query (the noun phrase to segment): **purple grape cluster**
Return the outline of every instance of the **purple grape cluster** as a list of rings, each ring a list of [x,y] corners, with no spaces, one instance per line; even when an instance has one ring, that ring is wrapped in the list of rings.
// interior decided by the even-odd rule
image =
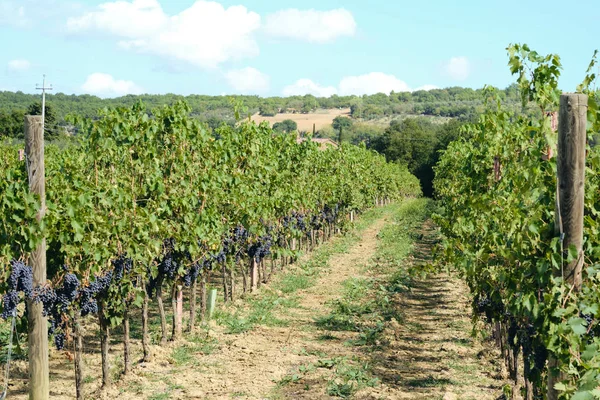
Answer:
[[[339,212],[339,204],[336,204],[336,205],[332,207],[328,205],[325,206],[322,211],[321,214],[322,219],[330,224],[334,223],[337,219]]]
[[[202,266],[198,263],[193,263],[189,270],[186,273],[183,277],[183,282],[186,287],[190,287],[197,279],[200,273]]]
[[[321,214],[317,214],[319,215],[313,215],[310,222],[312,229],[316,230],[320,230],[322,227],[322,223]]]
[[[16,309],[19,303],[19,299],[18,292],[14,291],[9,291],[4,295],[2,300],[3,308],[2,312],[0,316],[4,319],[7,319],[16,315]]]
[[[588,343],[591,343],[595,337],[600,335],[600,324],[598,324],[598,320],[595,319],[593,315],[580,313],[580,317],[585,320],[585,326],[587,329],[586,335]]]
[[[54,341],[55,345],[58,350],[63,350],[65,345],[65,334],[63,333],[56,333],[54,336]]]
[[[113,280],[113,271],[108,271],[106,274],[95,278],[95,280],[90,282],[88,286],[82,289],[79,298],[80,311],[82,316],[98,313],[98,305],[97,300],[106,296]]]
[[[56,291],[56,304],[62,306],[62,310],[66,310],[70,304],[74,301],[78,294],[78,289],[80,284],[78,278],[73,273],[69,273],[65,275],[63,280],[62,287]]]
[[[243,254],[243,250],[246,246],[248,241],[249,235],[248,231],[242,226],[238,225],[232,230],[230,234],[223,242],[222,250],[225,255],[229,255],[234,256],[237,262],[239,262]],[[225,262],[225,260],[221,258],[222,262]]]
[[[159,265],[159,273],[163,275],[169,277],[167,278],[172,279],[176,276],[178,269],[178,263],[174,261],[173,253],[168,251],[164,256]]]
[[[37,302],[41,302],[43,306],[43,316],[48,316],[52,314],[52,311],[58,299],[56,291],[51,287],[47,285],[34,287],[33,300]]]
[[[296,229],[304,233],[308,231],[308,229],[307,225],[305,221],[305,217],[302,213],[295,212],[291,214],[294,219]]]
[[[11,263],[12,269],[11,274],[8,281],[9,286],[9,290],[20,292],[24,292],[25,296],[30,297],[33,291],[33,274],[31,266],[26,266],[23,262],[14,260],[12,260]]]
[[[132,268],[133,263],[131,259],[126,256],[126,254],[121,254],[116,259],[112,260],[112,263],[114,271],[114,277],[117,282],[122,280],[124,274],[129,274]]]
[[[12,270],[8,280],[8,291],[3,297],[2,303],[3,305],[3,309],[0,317],[7,319],[16,315],[17,310],[16,310],[19,303],[19,292],[23,292],[27,298],[31,298],[33,293],[33,275],[32,268],[20,261],[12,260],[11,263]]]
[[[534,368],[538,371],[543,371],[548,357],[548,352],[546,348],[543,344],[539,344],[534,348],[533,353]]]
[[[268,234],[260,237],[257,242],[249,246],[247,252],[248,256],[252,258],[257,262],[259,262],[272,253],[270,251],[272,244],[272,236]]]

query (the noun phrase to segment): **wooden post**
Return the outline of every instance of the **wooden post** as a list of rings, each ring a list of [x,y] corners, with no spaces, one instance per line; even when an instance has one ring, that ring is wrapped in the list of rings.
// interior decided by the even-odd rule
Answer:
[[[568,284],[572,285],[574,291],[580,291],[582,283],[583,249],[583,225],[586,140],[588,96],[583,94],[562,94],[560,100],[558,135],[557,168],[557,208],[558,213],[555,223],[555,229],[558,234],[563,234],[563,256],[566,260],[569,247],[574,246],[578,255],[577,259],[565,264],[563,270],[559,272]],[[558,394],[553,386],[564,377],[560,374],[554,374],[549,371],[548,386],[548,400],[558,400]],[[552,358],[549,362],[549,370],[559,365]]]
[[[172,340],[178,340],[182,337],[183,303],[183,286],[178,284],[179,285],[174,285],[173,292],[173,301],[174,305],[173,310],[174,314],[173,319],[173,327]]]
[[[29,378],[29,400],[45,400],[49,398],[48,336],[47,327],[47,318],[42,315],[43,306],[42,302],[28,301],[27,307],[28,311]],[[45,177],[43,121],[41,116],[25,116],[25,149],[30,191],[40,197],[40,208],[36,220],[41,221],[45,214],[46,209],[45,198]],[[29,262],[33,270],[33,287],[46,284],[46,241],[43,237],[36,249],[30,255]]]
[[[251,257],[250,262],[250,291],[253,292],[257,290],[259,278],[258,275],[258,270],[259,266],[254,257]]]

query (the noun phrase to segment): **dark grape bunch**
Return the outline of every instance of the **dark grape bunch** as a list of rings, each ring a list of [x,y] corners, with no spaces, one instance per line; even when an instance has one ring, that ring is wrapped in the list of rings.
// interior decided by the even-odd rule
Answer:
[[[271,254],[270,250],[272,245],[272,235],[264,235],[257,240],[257,242],[249,246],[247,252],[248,256],[254,259],[257,263],[261,261],[266,257]]]
[[[223,240],[222,247],[222,252],[225,256],[228,255],[234,256],[237,262],[239,262],[243,254],[243,250],[247,245],[249,234],[247,230],[243,226],[239,225],[232,229],[230,234],[227,238]],[[226,262],[223,256],[219,257],[222,262]]]
[[[311,219],[310,224],[313,230],[320,230],[322,226],[322,221],[321,214],[317,214],[319,215],[313,215]]]
[[[54,340],[56,348],[59,350],[63,350],[65,345],[65,334],[63,333],[56,333],[54,336]]]
[[[586,336],[587,338],[587,342],[590,343],[594,340],[595,337],[600,336],[600,324],[598,324],[598,320],[595,319],[593,315],[580,313],[580,317],[585,320],[585,326],[587,330]]]
[[[196,281],[198,276],[199,276],[202,266],[198,263],[193,263],[189,270],[186,273],[183,278],[184,286],[189,287]]]
[[[20,292],[24,292],[25,296],[30,297],[33,291],[33,274],[31,266],[26,266],[23,262],[14,260],[13,260],[11,262],[12,269],[11,274],[8,281],[9,286],[9,290]]]
[[[34,287],[33,300],[37,302],[41,302],[43,306],[43,316],[48,316],[52,313],[52,309],[53,309],[57,301],[57,295],[55,290],[51,287],[47,285],[39,286],[35,288]]]
[[[494,320],[495,317],[499,317],[505,315],[505,310],[504,306],[502,302],[497,300],[492,300],[489,296],[480,294],[475,297],[474,302],[474,310],[479,314],[485,314],[487,320],[490,321]]]
[[[66,310],[70,304],[74,301],[78,294],[79,282],[78,278],[73,273],[69,273],[64,276],[62,287],[56,291],[56,304],[61,305],[63,310]]]
[[[164,255],[162,260],[159,265],[159,273],[171,279],[175,277],[178,269],[178,265],[176,261],[174,261],[173,252],[169,252]]]
[[[12,260],[11,263],[12,270],[8,280],[8,291],[3,297],[2,303],[3,307],[2,313],[0,315],[2,318],[7,319],[16,315],[17,309],[19,302],[19,292],[23,292],[27,298],[31,298],[33,291],[33,277],[32,268],[20,261]]]
[[[295,220],[295,228],[301,232],[304,233],[308,231],[308,228],[306,223],[305,222],[305,218],[303,214],[296,212],[295,211],[292,215]]]
[[[2,314],[0,315],[3,319],[7,319],[16,315],[16,311],[19,301],[18,292],[14,291],[9,291],[4,295],[2,300],[3,308]]]
[[[105,297],[113,280],[113,271],[108,271],[106,274],[95,278],[94,281],[91,281],[88,286],[82,289],[79,297],[79,301],[81,316],[86,316],[90,314],[98,314],[98,299]]]
[[[329,224],[333,224],[336,220],[338,216],[339,212],[339,204],[336,204],[336,205],[332,207],[328,205],[325,206],[322,211],[321,215],[323,220],[329,223]]]
[[[533,348],[533,354],[534,368],[538,371],[543,371],[545,367],[546,361],[548,357],[548,352],[546,348],[543,344],[539,344]]]
[[[116,259],[112,260],[112,264],[114,269],[114,276],[116,281],[121,281],[124,275],[125,274],[129,274],[132,268],[133,263],[131,259],[127,258],[126,254],[121,254]]]

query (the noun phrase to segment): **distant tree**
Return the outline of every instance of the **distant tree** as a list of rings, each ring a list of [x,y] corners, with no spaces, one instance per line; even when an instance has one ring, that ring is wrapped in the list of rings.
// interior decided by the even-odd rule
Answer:
[[[301,110],[302,113],[309,113],[313,111],[315,109],[314,104],[313,104],[309,102],[305,102],[302,107]]]
[[[297,123],[291,119],[287,119],[280,122],[275,123],[273,126],[273,130],[288,133],[293,132],[297,130]]]
[[[436,160],[435,153],[438,148],[437,128],[427,118],[408,118],[403,120],[394,120],[381,137],[373,140],[373,147],[379,152],[384,154],[389,161],[395,161],[407,165],[410,171],[420,179],[424,195],[432,196],[433,165]]]
[[[362,118],[367,119],[373,119],[378,118],[384,115],[384,111],[382,107],[375,105],[371,104],[367,104],[362,111]]]
[[[215,116],[209,116],[205,121],[206,124],[213,132],[224,124],[232,126],[233,124],[229,122]]]
[[[324,126],[316,132],[315,137],[318,138],[327,138],[331,139],[336,140],[338,139],[339,133],[334,130],[331,126]]]
[[[21,110],[14,110],[9,113],[0,111],[0,139],[15,138],[22,138],[24,135],[24,119],[25,111]]]
[[[301,111],[302,108],[304,104],[302,100],[296,99],[292,100],[291,99],[288,103],[288,108],[291,109],[292,109],[297,112]]]
[[[277,109],[271,104],[261,104],[259,107],[259,114],[262,116],[275,116],[277,113]]]
[[[45,125],[52,125],[56,123],[56,116],[53,108],[50,104],[46,103],[45,106]],[[27,115],[42,115],[42,109],[41,102],[37,102],[30,104],[27,110]]]
[[[48,139],[53,139],[57,138],[60,134],[56,116],[54,109],[50,104],[46,103],[45,108],[44,137]],[[30,104],[27,110],[27,115],[42,115],[42,107],[41,102],[35,102]]]
[[[403,102],[403,103],[412,101],[412,96],[411,92],[400,92],[396,94],[396,96],[399,102]]]
[[[338,116],[333,119],[332,123],[332,127],[338,131],[342,128],[343,129],[349,129],[353,126],[353,122],[350,118],[342,116]]]

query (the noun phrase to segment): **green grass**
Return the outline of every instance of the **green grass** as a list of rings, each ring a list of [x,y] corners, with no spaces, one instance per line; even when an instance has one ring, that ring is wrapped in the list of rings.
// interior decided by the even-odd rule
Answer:
[[[427,200],[409,200],[391,207],[392,223],[387,224],[378,234],[379,242],[375,258],[375,263],[367,266],[366,275],[374,273],[377,277],[353,277],[343,282],[342,297],[330,303],[330,314],[314,318],[316,327],[326,331],[342,331],[359,332],[358,337],[346,343],[355,346],[376,346],[385,326],[384,322],[393,319],[401,322],[403,318],[398,305],[393,303],[395,294],[410,291],[413,281],[409,272],[404,266],[406,257],[413,251],[413,244],[416,238],[415,232],[429,215],[431,203]],[[423,329],[414,325],[413,329]]]
[[[306,289],[310,287],[314,284],[314,276],[308,276],[304,274],[286,274],[274,287],[279,290],[285,294],[293,293],[300,290]]]
[[[379,379],[373,376],[368,365],[365,364],[357,365],[344,362],[334,367],[336,368],[334,376],[329,381],[327,385],[327,394],[331,396],[338,397],[347,398],[352,396],[359,390],[366,387],[376,387],[379,383]]]
[[[187,345],[183,345],[181,346],[175,347],[172,351],[170,358],[176,366],[182,366],[191,363],[195,359],[193,355],[193,350]]]
[[[357,358],[351,360],[346,357],[322,358],[315,363],[311,363],[299,366],[295,372],[287,375],[277,382],[278,388],[293,384],[304,384],[306,390],[311,389],[304,381],[307,376],[319,369],[328,370],[326,382],[326,392],[329,396],[345,398],[350,397],[359,390],[366,387],[374,387],[379,384],[379,379],[373,376],[369,365],[365,363],[361,363]]]
[[[410,387],[432,387],[450,385],[456,385],[456,382],[450,379],[444,378],[440,378],[440,379],[432,377],[433,376],[429,376],[421,379],[413,379],[406,382],[406,385]]]
[[[148,400],[168,400],[171,396],[169,392],[164,392],[160,393],[154,394],[148,397]]]
[[[218,349],[218,341],[216,338],[209,336],[209,331],[207,330],[205,334],[196,333],[187,339],[194,345],[191,347],[193,351],[201,353],[205,355],[209,355]]]

